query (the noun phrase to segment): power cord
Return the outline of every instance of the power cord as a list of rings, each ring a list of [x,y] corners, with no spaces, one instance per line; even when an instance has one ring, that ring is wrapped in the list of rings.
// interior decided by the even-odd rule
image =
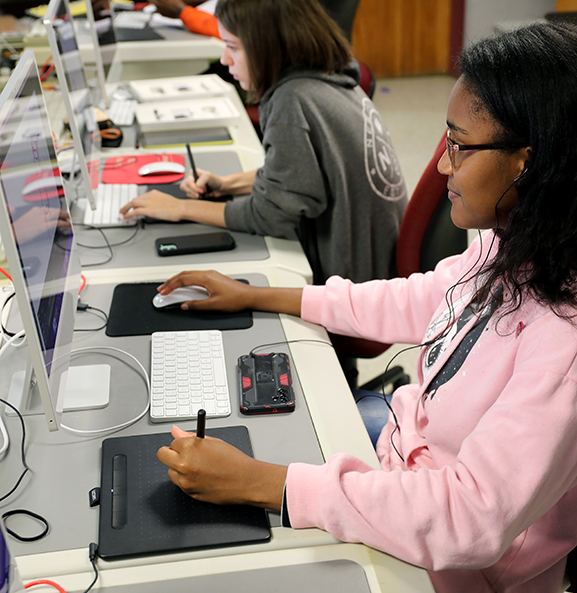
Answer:
[[[0,349],[0,358],[9,346],[17,347],[23,344],[25,340],[25,335],[24,330],[22,330],[16,334],[12,334],[10,338],[6,341]],[[0,456],[4,455],[9,448],[10,440],[2,418],[0,415],[0,434],[3,440],[0,450]],[[15,346],[14,343],[21,338],[24,338]],[[12,405],[7,402],[5,402],[11,408],[16,409]],[[27,467],[25,461],[23,466]],[[24,428],[23,424],[23,432],[25,432]],[[10,496],[11,492],[6,496]],[[0,401],[4,402],[1,398]],[[1,497],[0,502],[3,500]],[[23,423],[23,419],[20,421]]]
[[[93,542],[89,544],[89,559],[95,574],[94,579],[87,589],[84,590],[83,593],[88,593],[94,586],[99,576],[96,564],[97,554],[98,549],[96,543]],[[46,585],[54,587],[60,593],[67,593],[64,588],[63,588],[54,581],[46,579],[39,579],[28,583],[24,586],[26,589],[40,585]]]
[[[141,375],[145,380],[147,391],[146,405],[142,412],[138,414],[135,418],[120,424],[102,429],[88,430],[82,430],[73,428],[61,423],[59,427],[66,431],[76,435],[94,436],[104,434],[123,429],[133,424],[145,416],[148,411],[150,404],[151,387],[148,373],[144,367],[137,358],[130,353],[114,347],[106,346],[99,346],[95,347],[89,347],[77,349],[71,352],[72,355],[96,350],[110,351],[120,353],[126,356],[134,361]]]
[[[80,224],[86,229],[98,231],[103,237],[105,244],[96,246],[83,244],[77,242],[77,246],[87,249],[108,249],[109,255],[104,261],[88,264],[83,264],[83,267],[92,267],[104,265],[112,260],[114,254],[112,248],[124,245],[130,242],[139,232],[143,227],[142,222],[138,221],[134,231],[131,235],[124,240],[116,243],[110,243],[110,242],[103,229],[96,226]]]
[[[0,402],[9,407],[16,413],[20,421],[22,430],[21,449],[21,459],[24,469],[13,488],[6,494],[0,497],[0,504],[14,493],[21,483],[27,473],[31,470],[27,463],[25,452],[26,430],[24,420],[22,415],[18,409],[6,400],[0,398]]]
[[[103,329],[107,326],[109,318],[106,312],[96,307],[91,306],[85,303],[83,303],[79,300],[77,304],[77,311],[88,311],[86,312],[96,311],[102,315],[104,319],[104,323],[100,326],[96,328],[82,328],[74,329],[74,331],[81,332],[86,332],[99,331]]]

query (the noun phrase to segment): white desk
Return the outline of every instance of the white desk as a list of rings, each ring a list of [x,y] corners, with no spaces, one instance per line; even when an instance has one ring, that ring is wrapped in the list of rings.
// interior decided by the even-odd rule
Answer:
[[[111,562],[98,561],[101,586],[126,582],[160,580],[187,575],[208,574],[214,570],[221,572],[291,563],[314,562],[329,558],[349,558],[359,563],[365,570],[372,591],[429,593],[433,591],[425,572],[363,546],[339,544],[332,536],[319,530],[292,530],[279,527],[272,527],[273,538],[269,543],[124,560]],[[324,458],[340,451],[346,451],[362,459],[376,468],[378,461],[332,348],[306,343],[289,344],[294,371],[298,377]],[[43,577],[54,579],[69,591],[82,590],[90,580],[91,569],[87,557],[87,549],[82,549],[19,556],[18,564],[23,580]],[[290,316],[281,316],[281,324],[287,340],[304,339],[327,340],[326,332],[320,327]],[[304,286],[304,280],[300,275],[280,270],[266,272],[270,284],[281,286]],[[112,271],[107,279],[88,274],[88,286],[118,280],[126,281],[123,271]],[[140,280],[145,280],[154,273],[149,270]],[[247,269],[236,269],[237,274],[247,273]],[[10,508],[18,506],[18,502],[11,501]]]
[[[217,154],[224,151],[235,151],[244,171],[261,167],[264,161],[264,153],[262,145],[233,86],[228,84],[229,89],[226,95],[234,103],[240,114],[239,122],[228,127],[233,144],[195,147],[194,151]],[[269,270],[279,269],[298,273],[308,282],[312,282],[312,271],[299,243],[295,240],[280,239],[266,236],[264,240],[269,252],[269,258],[259,263],[259,270],[263,265]],[[62,128],[62,121],[65,113],[63,105],[59,98],[59,92],[46,93],[47,107],[53,129],[59,132]],[[117,155],[139,152],[153,153],[164,152],[174,152],[186,155],[185,149],[181,148],[154,150],[134,149],[134,134],[128,142],[129,146],[115,149],[104,149],[101,157],[106,158]],[[155,278],[168,277],[182,270],[182,264],[177,262],[178,258],[167,258],[149,271]],[[141,272],[128,267],[122,270],[127,281],[132,281],[140,276]],[[95,277],[108,277],[108,271],[93,269],[89,273]],[[231,267],[225,266],[225,273],[233,273],[239,262],[235,262]],[[205,264],[199,264],[198,269],[206,269]],[[130,132],[130,128],[125,128],[127,139]]]

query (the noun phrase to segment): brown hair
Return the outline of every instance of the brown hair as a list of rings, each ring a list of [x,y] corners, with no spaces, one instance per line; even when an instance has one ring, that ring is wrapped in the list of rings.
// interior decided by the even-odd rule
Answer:
[[[240,39],[246,54],[253,89],[249,93],[249,101],[258,102],[267,90],[277,83],[282,74],[288,67],[297,65],[306,69],[317,69],[327,73],[342,72],[352,58],[352,52],[349,44],[338,26],[327,14],[317,0],[219,0],[216,8],[215,15],[225,29]]]

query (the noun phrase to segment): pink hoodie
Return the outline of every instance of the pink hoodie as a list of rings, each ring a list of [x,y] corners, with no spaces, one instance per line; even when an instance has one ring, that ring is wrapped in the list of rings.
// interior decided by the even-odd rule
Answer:
[[[390,445],[393,420],[385,427],[376,447],[383,471],[376,471],[347,453],[334,455],[322,467],[296,463],[289,466],[286,493],[290,521],[295,528],[320,527],[344,541],[361,542],[428,570],[437,592],[559,593],[568,552],[577,545],[577,329],[535,301],[526,300],[520,310],[496,323],[494,315],[455,376],[439,388],[433,399],[423,398],[426,387],[474,323],[472,319],[448,345],[425,380],[418,364],[418,383],[398,389],[392,403],[401,429],[392,436],[404,463]],[[445,292],[485,256],[493,234],[487,232],[462,255],[443,260],[433,272],[389,281],[374,281],[356,285],[335,276],[324,286],[306,286],[303,296],[302,317],[334,332],[394,343],[419,343],[444,331],[444,322],[431,323],[446,310]],[[454,291],[457,318],[472,290],[470,283]]]

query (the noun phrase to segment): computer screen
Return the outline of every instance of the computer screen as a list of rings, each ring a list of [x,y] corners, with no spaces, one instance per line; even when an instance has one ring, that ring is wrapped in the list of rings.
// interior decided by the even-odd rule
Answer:
[[[26,591],[19,576],[15,560],[8,547],[7,537],[1,521],[0,522],[0,593],[20,593]]]
[[[25,589],[20,579],[15,561],[8,547],[7,537],[3,527],[2,522],[0,522],[0,593],[17,593],[24,592]]]
[[[33,52],[27,49],[23,54],[0,96],[0,231],[16,293],[16,299],[26,336],[29,359],[35,375],[37,387],[50,430],[57,430],[63,408],[80,280],[80,263],[44,99]]]
[[[89,89],[86,79],[70,12],[68,0],[51,0],[46,11],[44,22],[59,82],[62,97],[66,110],[84,183],[85,192],[92,209],[96,209],[94,193],[99,184],[100,176],[100,161],[101,139],[94,108],[100,101],[98,89]]]

